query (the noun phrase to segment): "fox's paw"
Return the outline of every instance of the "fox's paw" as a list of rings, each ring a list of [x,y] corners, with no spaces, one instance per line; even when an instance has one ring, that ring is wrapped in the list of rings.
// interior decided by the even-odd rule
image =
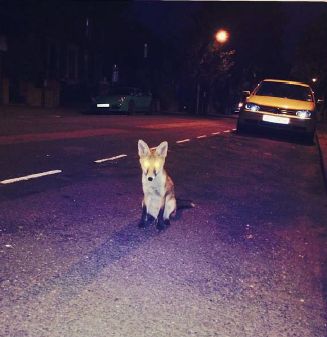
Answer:
[[[164,230],[165,229],[165,225],[162,221],[162,223],[158,223],[156,227],[159,231]]]
[[[166,227],[169,227],[170,225],[170,220],[168,219],[167,218],[164,222]]]
[[[163,221],[158,221],[157,226],[156,226],[158,230],[163,230],[170,226],[170,222],[169,219],[167,219]]]
[[[146,219],[142,218],[138,226],[140,228],[145,228],[151,225],[155,220],[155,218],[149,214],[147,214]]]
[[[146,228],[147,226],[146,222],[144,221],[140,221],[138,225],[139,228]]]
[[[156,220],[152,215],[148,214],[147,213],[147,218],[145,222],[146,222],[146,226],[148,226],[154,223],[155,219]]]

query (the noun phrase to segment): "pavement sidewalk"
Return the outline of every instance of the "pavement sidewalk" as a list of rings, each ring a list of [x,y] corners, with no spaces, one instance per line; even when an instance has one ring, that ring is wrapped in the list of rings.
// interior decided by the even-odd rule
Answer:
[[[0,118],[16,118],[32,116],[30,117],[54,116],[69,116],[81,114],[82,111],[85,110],[85,106],[79,105],[80,106],[68,107],[47,108],[41,107],[29,107],[25,105],[20,105],[0,105]]]
[[[320,155],[321,163],[323,174],[326,190],[327,192],[327,122],[319,122],[317,126],[316,137],[318,147]]]

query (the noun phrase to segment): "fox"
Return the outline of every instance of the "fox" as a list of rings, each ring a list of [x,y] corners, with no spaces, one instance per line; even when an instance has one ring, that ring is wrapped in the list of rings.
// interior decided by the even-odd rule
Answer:
[[[164,168],[165,160],[167,156],[168,148],[168,142],[166,141],[161,142],[155,149],[150,149],[148,145],[142,140],[138,140],[138,148],[139,160],[142,171],[142,187],[144,196],[142,202],[142,215],[139,224],[139,228],[144,228],[153,223],[156,223],[157,229],[162,230],[170,225],[170,218],[176,215],[177,204],[175,196],[174,185],[172,178],[169,176]]]

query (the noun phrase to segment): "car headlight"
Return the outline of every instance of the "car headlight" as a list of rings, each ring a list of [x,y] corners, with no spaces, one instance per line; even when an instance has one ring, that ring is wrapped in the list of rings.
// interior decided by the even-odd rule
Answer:
[[[245,105],[245,109],[247,110],[256,111],[260,110],[260,106],[257,105],[252,103],[246,103]]]
[[[311,116],[311,111],[307,110],[298,110],[300,111],[296,111],[296,115],[301,118],[303,119],[308,118]]]

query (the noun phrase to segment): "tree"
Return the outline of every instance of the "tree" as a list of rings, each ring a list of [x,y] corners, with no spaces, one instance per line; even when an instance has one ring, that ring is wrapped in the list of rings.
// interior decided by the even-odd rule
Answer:
[[[265,4],[255,3],[206,3],[200,4],[193,16],[193,20],[188,27],[188,31],[179,41],[182,52],[181,58],[183,62],[180,68],[186,83],[198,83],[198,78],[202,85],[207,85],[206,91],[211,94],[213,105],[218,112],[224,112],[230,108],[231,102],[226,102],[226,95],[232,100],[237,100],[238,93],[243,89],[249,89],[262,78],[270,76],[277,77],[285,71],[284,62],[282,55],[282,37],[285,21],[281,6],[276,3]],[[225,45],[215,48],[213,44],[215,32],[222,27],[230,32],[230,39]],[[196,97],[196,90],[193,85],[192,97]],[[249,87],[243,88],[245,82],[249,83]]]
[[[316,77],[317,82],[313,84],[316,96],[324,98],[324,105],[322,109],[326,112],[327,108],[326,100],[327,98],[327,42],[327,10],[325,7],[324,10],[321,14],[304,32],[299,42],[297,49],[294,65],[292,69],[292,76],[296,79],[308,83],[312,83],[312,79]]]

